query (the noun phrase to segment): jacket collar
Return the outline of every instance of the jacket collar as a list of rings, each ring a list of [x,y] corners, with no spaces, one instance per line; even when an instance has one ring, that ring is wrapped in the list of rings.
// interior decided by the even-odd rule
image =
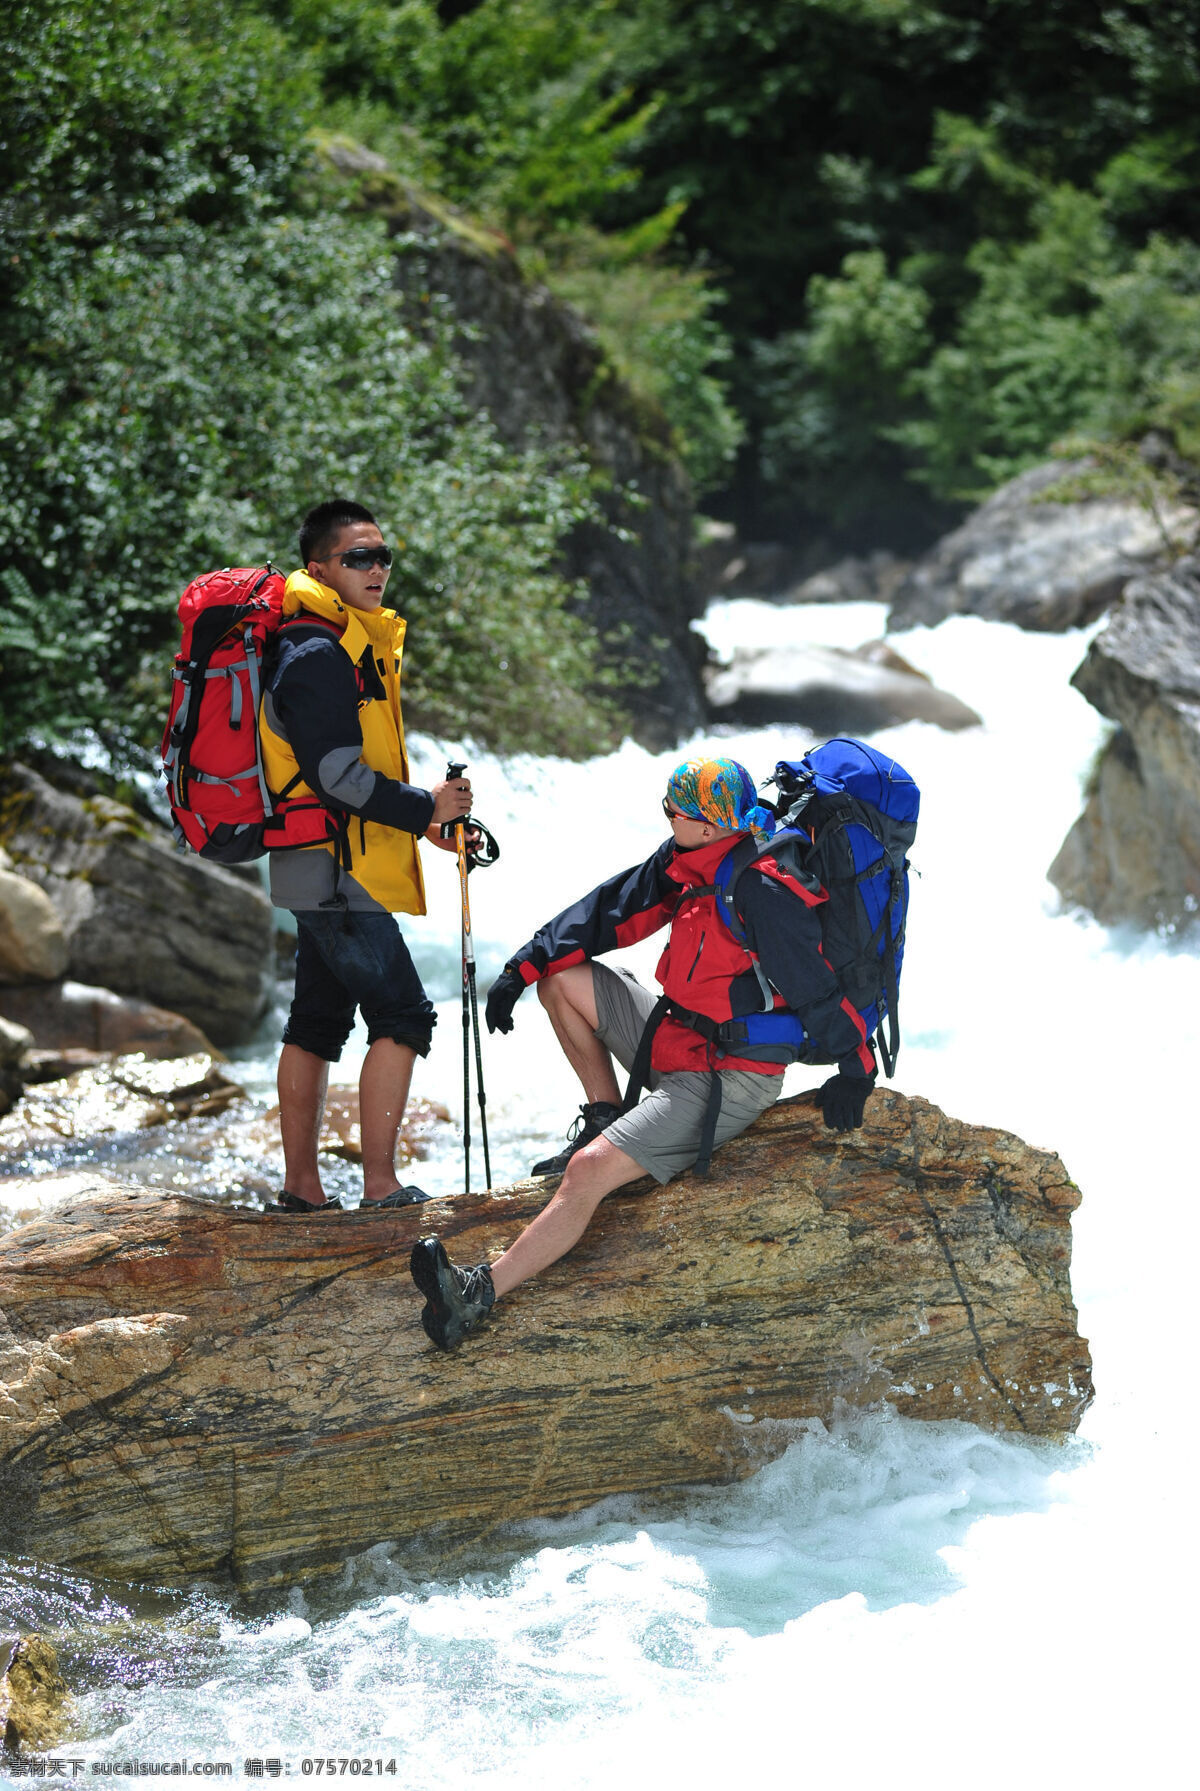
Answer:
[[[323,584],[304,571],[295,571],[287,578],[283,601],[283,614],[285,619],[306,611],[343,628],[341,644],[355,663],[368,644],[375,646],[397,644],[403,633],[403,626],[394,610],[384,608],[374,611],[361,611],[346,605],[333,589]]]
[[[737,842],[745,836],[745,830],[723,831],[711,842],[694,850],[682,853],[677,850],[667,864],[667,873],[676,881],[687,887],[711,883],[720,863]]]

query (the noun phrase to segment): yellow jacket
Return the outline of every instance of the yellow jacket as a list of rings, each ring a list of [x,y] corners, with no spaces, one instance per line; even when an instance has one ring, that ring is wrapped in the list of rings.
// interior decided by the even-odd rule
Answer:
[[[313,639],[306,631],[281,630],[277,656],[260,711],[260,732],[267,783],[276,794],[292,786],[282,805],[323,803],[331,812],[348,816],[349,869],[337,869],[337,841],[325,840],[272,852],[272,895],[279,906],[310,906],[308,898],[294,900],[285,892],[288,882],[314,887],[311,863],[288,866],[301,854],[323,853],[330,858],[328,893],[336,886],[354,908],[379,906],[393,913],[422,914],[427,910],[416,835],[431,823],[433,800],[428,792],[410,786],[400,702],[401,662],[406,623],[390,608],[369,612],[347,606],[333,590],[299,570],[288,577],[283,602],[284,621],[306,613],[342,628],[339,640],[329,635],[329,649],[350,661],[356,690],[345,677],[345,665],[322,648],[297,651],[297,641]],[[320,788],[303,779],[301,758]]]

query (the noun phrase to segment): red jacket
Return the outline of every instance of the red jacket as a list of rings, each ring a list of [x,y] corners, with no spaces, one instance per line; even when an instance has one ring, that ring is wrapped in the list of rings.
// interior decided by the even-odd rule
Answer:
[[[768,856],[743,876],[738,891],[747,926],[748,945],[739,944],[717,911],[714,894],[687,894],[712,883],[714,872],[740,836],[727,833],[694,851],[680,851],[668,840],[646,863],[619,874],[552,919],[510,960],[527,984],[641,939],[670,923],[670,934],[655,973],[665,993],[684,1008],[718,1022],[760,1011],[763,1005],[757,958],[776,991],[775,1006],[796,1012],[812,1045],[807,1061],[838,1064],[843,1073],[866,1077],[875,1067],[862,1018],[843,995],[822,949],[819,908],[828,899],[824,889],[807,887]],[[664,1018],[653,1041],[652,1068],[657,1071],[735,1069],[779,1075],[781,1064],[725,1055],[717,1062],[706,1039],[671,1013]]]

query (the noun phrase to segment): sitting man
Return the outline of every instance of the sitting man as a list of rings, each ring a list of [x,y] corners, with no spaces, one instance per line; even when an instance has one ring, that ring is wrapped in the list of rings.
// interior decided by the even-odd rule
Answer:
[[[838,1070],[818,1095],[826,1124],[841,1131],[859,1125],[877,1068],[862,1016],[845,998],[823,953],[819,907],[827,897],[819,885],[807,886],[767,855],[742,874],[736,893],[747,936],[743,946],[717,911],[713,877],[736,842],[751,831],[763,846],[774,818],[759,806],[750,774],[732,759],[685,761],[672,773],[663,805],[673,834],[648,860],[608,881],[549,921],[510,961],[488,994],[488,1029],[509,1032],[515,1002],[533,982],[585,1097],[572,1143],[533,1172],[563,1174],[552,1200],[494,1263],[463,1269],[451,1264],[436,1236],[420,1240],[411,1254],[412,1276],[427,1302],[420,1316],[428,1337],[447,1350],[490,1311],[494,1301],[571,1250],[606,1194],[648,1173],[663,1184],[745,1128],[778,1097],[786,1061],[837,1063]],[[601,954],[642,939],[667,924],[671,928],[656,974],[664,993],[660,1001],[627,973],[593,961]],[[760,964],[795,1043],[738,1047],[736,1019],[764,1009]],[[623,1113],[612,1057],[649,1086],[647,1098]],[[639,1053],[650,1020],[656,1027]]]
[[[336,498],[309,511],[300,530],[301,569],[289,576],[259,721],[265,772],[277,800],[270,868],[272,902],[293,912],[297,927],[296,982],[278,1069],[279,1114],[285,1165],[285,1189],[269,1211],[306,1214],[340,1208],[339,1200],[326,1200],[317,1157],[330,1062],[337,1062],[360,1007],[369,1031],[359,1080],[364,1195],[360,1212],[409,1205],[427,1198],[418,1188],[398,1186],[394,1157],[416,1056],[428,1054],[435,1016],[394,916],[426,912],[417,837],[451,850],[441,825],[467,817],[471,785],[461,777],[425,788],[410,784],[400,704],[401,653],[406,623],[382,602],[393,555],[369,510]]]

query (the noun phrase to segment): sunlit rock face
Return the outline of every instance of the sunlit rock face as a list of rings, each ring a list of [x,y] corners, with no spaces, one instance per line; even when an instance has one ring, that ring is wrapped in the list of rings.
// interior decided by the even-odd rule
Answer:
[[[1084,808],[1048,873],[1066,900],[1089,909],[1104,923],[1127,921],[1144,926],[1191,926],[1200,908],[1200,558],[1194,557],[1133,582],[1103,632],[1095,639],[1072,681],[1101,713],[1119,725],[1094,769]]]
[[[0,782],[0,838],[20,874],[38,884],[53,904],[66,938],[70,977],[182,1013],[220,1047],[248,1039],[266,1011],[273,972],[273,911],[258,883],[174,849],[167,831],[142,820],[133,810],[105,797],[83,798],[54,786],[30,767],[9,765]]]
[[[898,585],[889,616],[890,631],[935,624],[951,614],[972,614],[1038,631],[1061,631],[1091,623],[1118,600],[1130,579],[1170,557],[1171,552],[1196,541],[1197,513],[1183,504],[1164,504],[1157,513],[1132,499],[1104,496],[1072,502],[1054,501],[1050,494],[1086,474],[1087,462],[1051,462],[1032,469],[1004,485],[959,528],[939,542]]]
[[[1070,1216],[1080,1197],[1058,1158],[1006,1133],[960,1124],[925,1102],[877,1090],[859,1133],[830,1134],[805,1097],[782,1102],[715,1156],[711,1178],[639,1185],[608,1200],[571,1256],[497,1305],[490,1321],[449,1356],[426,1343],[407,1266],[413,1241],[435,1230],[462,1264],[493,1258],[546,1201],[544,1181],[383,1214],[269,1215],[97,1182],[0,1241],[0,1548],[96,1574],[174,1583],[227,1575],[245,1589],[305,1579],[378,1542],[427,1534],[431,1550],[533,1515],[568,1512],[608,1495],[740,1479],[788,1441],[774,1420],[828,1417],[840,1401],[1047,1438],[1072,1432],[1091,1397],[1089,1352],[1077,1329],[1069,1282]]]

